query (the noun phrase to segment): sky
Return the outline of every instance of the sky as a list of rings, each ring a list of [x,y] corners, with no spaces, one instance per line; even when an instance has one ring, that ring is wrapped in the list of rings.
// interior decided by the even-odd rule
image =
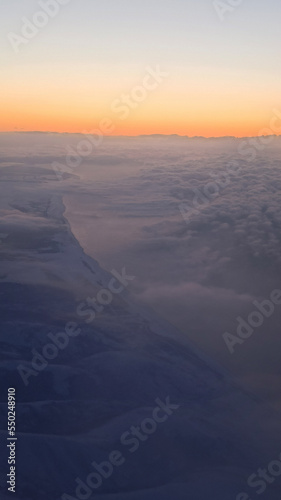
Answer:
[[[84,132],[105,128],[104,133],[111,135],[174,134],[193,136],[256,136],[269,125],[274,109],[281,109],[280,96],[281,65],[279,51],[281,39],[280,24],[281,5],[279,0],[243,0],[235,7],[219,8],[219,3],[209,0],[106,0],[102,2],[95,0],[61,0],[55,11],[42,17],[38,16],[44,4],[53,4],[54,0],[19,0],[1,0],[0,14],[4,27],[0,38],[1,94],[3,101],[0,122],[0,131],[21,131]],[[35,28],[35,32],[26,36],[26,20],[46,25]],[[166,76],[151,77],[151,70]]]

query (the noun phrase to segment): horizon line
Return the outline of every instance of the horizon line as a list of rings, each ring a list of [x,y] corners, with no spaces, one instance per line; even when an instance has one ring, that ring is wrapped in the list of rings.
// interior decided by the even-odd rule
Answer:
[[[236,136],[232,135],[216,136],[192,136],[176,134],[165,134],[155,133],[153,134],[125,135],[103,135],[104,138],[130,138],[134,139],[141,138],[168,138],[193,139],[247,139],[265,137],[281,137],[281,134],[274,134],[247,136]],[[81,132],[65,132],[49,131],[31,130],[27,131],[21,130],[13,130],[9,131],[0,131],[0,134],[28,134],[65,135],[79,135],[84,136],[85,134]],[[90,133],[87,135],[96,135]]]

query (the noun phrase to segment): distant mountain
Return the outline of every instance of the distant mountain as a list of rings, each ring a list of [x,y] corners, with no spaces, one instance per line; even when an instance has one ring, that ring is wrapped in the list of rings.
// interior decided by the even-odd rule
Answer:
[[[167,139],[171,138],[180,139],[195,139],[214,140],[237,139],[235,140],[256,139],[260,139],[260,137],[281,137],[280,135],[275,134],[259,136],[247,136],[243,137],[229,136],[217,136],[213,137],[199,136],[193,136],[174,134],[139,134],[141,135],[133,136],[120,135],[118,136],[111,136],[112,138],[135,139],[141,138],[142,139],[148,138],[157,139]],[[13,130],[15,131],[0,132],[0,134],[20,134],[35,134],[65,136],[83,136],[84,134],[77,132],[67,132],[45,131],[31,131]]]

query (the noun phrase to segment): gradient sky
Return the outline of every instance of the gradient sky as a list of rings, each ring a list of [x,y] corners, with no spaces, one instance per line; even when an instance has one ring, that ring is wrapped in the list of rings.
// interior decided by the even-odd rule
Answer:
[[[259,131],[269,125],[274,108],[281,110],[281,61],[279,56],[281,37],[280,23],[281,15],[281,0],[245,0],[221,21],[211,0],[70,0],[69,4],[61,7],[59,13],[26,44],[19,47],[19,54],[15,53],[7,37],[8,32],[20,33],[24,16],[30,19],[40,8],[36,0],[1,0],[0,17],[3,25],[0,46],[2,108],[0,122],[0,131],[29,130],[80,132],[97,128],[104,117],[111,118],[114,124],[113,135],[132,135],[158,133],[168,134],[216,136],[225,135],[258,135]],[[141,84],[147,68],[158,66],[170,75],[123,119],[111,109],[112,102]]]

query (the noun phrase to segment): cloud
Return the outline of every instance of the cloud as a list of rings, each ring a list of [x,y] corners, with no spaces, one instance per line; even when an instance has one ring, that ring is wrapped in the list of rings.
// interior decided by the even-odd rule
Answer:
[[[239,139],[214,140],[175,138],[156,138],[109,138],[74,171],[75,175],[64,182],[53,182],[52,191],[63,196],[66,207],[66,215],[74,233],[88,253],[108,269],[126,266],[137,278],[132,286],[136,300],[154,309],[173,323],[191,340],[250,386],[249,372],[256,373],[260,367],[260,377],[279,377],[280,371],[277,353],[281,350],[279,311],[243,346],[235,359],[230,357],[222,340],[222,335],[226,330],[234,334],[237,327],[237,316],[246,317],[253,309],[253,301],[268,298],[272,290],[280,288],[281,264],[280,244],[281,236],[281,172],[279,164],[281,140],[277,139],[267,148],[258,152],[255,161],[249,162],[238,153]],[[26,168],[39,172],[41,168],[48,169],[54,157],[62,159],[68,144],[74,147],[79,137],[70,135],[42,136],[36,140],[37,148],[33,158],[29,158],[28,152],[34,139],[30,133],[21,136],[16,152],[11,140],[5,139],[5,161],[24,162]],[[44,228],[39,209],[44,210],[44,186],[43,182],[37,218],[31,220],[25,206],[16,198],[8,213],[2,213],[3,230],[37,229]],[[183,202],[193,207],[195,193],[199,204],[187,225],[179,210],[179,204]],[[210,196],[205,204],[197,194],[211,193],[210,182],[219,185],[218,196]],[[259,378],[255,390],[264,396],[264,383]],[[236,175],[229,175],[229,166],[239,168]]]

